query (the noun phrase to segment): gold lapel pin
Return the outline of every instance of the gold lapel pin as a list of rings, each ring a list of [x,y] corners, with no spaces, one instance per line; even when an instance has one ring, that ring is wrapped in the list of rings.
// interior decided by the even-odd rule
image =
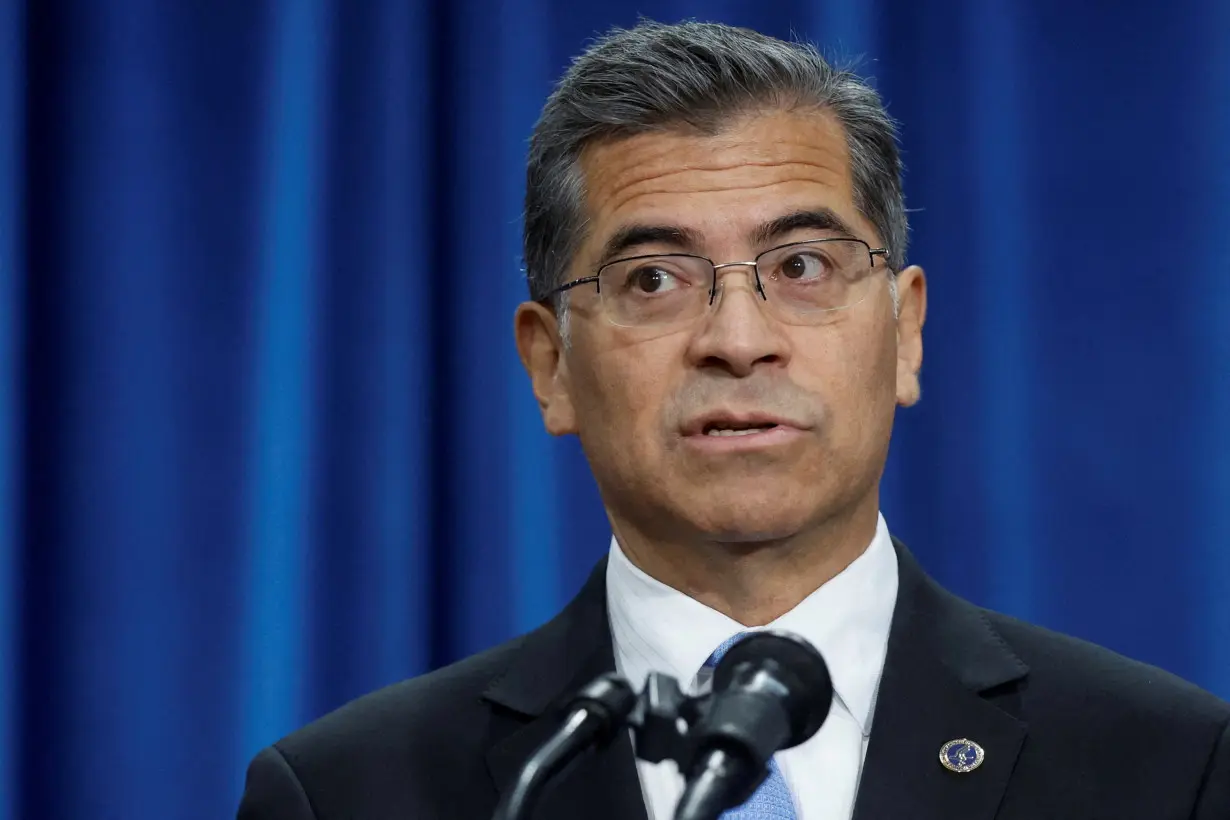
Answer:
[[[950,740],[942,746],[939,753],[939,761],[946,769],[958,773],[968,773],[979,767],[985,759],[985,750],[978,744],[966,738]]]

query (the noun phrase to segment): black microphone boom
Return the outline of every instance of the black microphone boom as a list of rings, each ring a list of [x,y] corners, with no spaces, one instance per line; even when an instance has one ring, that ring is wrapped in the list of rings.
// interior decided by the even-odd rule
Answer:
[[[544,787],[586,750],[607,744],[624,725],[634,730],[636,756],[652,762],[674,759],[687,781],[676,809],[675,820],[716,820],[723,811],[743,803],[765,779],[773,753],[797,745],[812,737],[827,717],[833,691],[827,668],[819,653],[801,638],[786,632],[764,631],[752,634],[732,647],[716,665],[712,693],[696,697],[684,696],[673,678],[653,672],[639,696],[615,673],[603,675],[587,686],[569,703],[567,717],[553,735],[530,756],[497,807],[493,820],[527,820]]]
[[[507,791],[495,813],[496,820],[520,820],[528,817],[544,786],[587,749],[607,743],[622,726],[636,703],[636,696],[627,682],[612,673],[598,678],[585,687],[570,703],[568,715],[559,729],[524,764],[513,787]]]
[[[828,715],[833,691],[828,668],[819,653],[804,639],[786,632],[760,631],[740,640],[721,658],[714,672],[713,693],[708,709],[689,734],[695,751],[686,775],[687,783],[676,809],[675,820],[716,820],[723,811],[742,804],[766,778],[768,762],[775,752],[798,745],[816,733]]]

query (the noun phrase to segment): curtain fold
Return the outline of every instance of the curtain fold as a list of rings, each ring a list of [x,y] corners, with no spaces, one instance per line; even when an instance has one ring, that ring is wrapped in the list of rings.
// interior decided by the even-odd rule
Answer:
[[[929,271],[930,303],[921,405],[900,413],[882,493],[886,520],[942,583],[977,602],[1107,645],[1230,697],[1230,549],[1230,250],[1230,6],[1220,0],[1078,6],[1053,0],[785,0],[779,3],[496,0],[264,0],[248,3],[157,3],[150,0],[16,0],[0,6],[0,659],[0,820],[217,818],[234,814],[246,763],[261,746],[360,694],[480,650],[542,623],[564,604],[608,547],[610,532],[578,442],[547,437],[512,343],[512,311],[524,295],[519,225],[528,135],[544,99],[571,58],[608,25],[701,16],[810,39],[873,77],[901,125],[914,260]]]
[[[25,276],[22,199],[24,180],[22,169],[23,137],[20,127],[0,127],[0,820],[16,818],[19,806],[14,762],[20,753],[21,715],[17,706],[23,699],[23,682],[19,662],[23,643],[22,540],[19,486],[24,458],[22,405],[19,399],[23,385],[24,290]],[[0,6],[0,123],[20,123],[24,106],[24,16],[22,7],[12,4]]]

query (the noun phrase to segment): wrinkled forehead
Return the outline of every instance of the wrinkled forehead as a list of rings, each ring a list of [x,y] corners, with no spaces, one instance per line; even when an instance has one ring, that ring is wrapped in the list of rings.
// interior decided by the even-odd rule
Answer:
[[[844,131],[835,118],[821,111],[742,114],[716,134],[705,134],[683,127],[638,134],[589,146],[580,158],[585,182],[586,246],[604,242],[606,237],[629,223],[688,223],[688,227],[703,233],[737,231],[802,208],[827,208],[865,229],[871,226],[855,209],[849,151]]]

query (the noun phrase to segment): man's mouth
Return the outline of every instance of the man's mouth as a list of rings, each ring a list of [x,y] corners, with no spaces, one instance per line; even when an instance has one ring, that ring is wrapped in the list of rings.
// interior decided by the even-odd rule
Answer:
[[[703,432],[707,436],[744,436],[762,432],[776,428],[778,424],[765,422],[767,423],[751,423],[747,424],[731,423],[717,423],[706,425]]]

